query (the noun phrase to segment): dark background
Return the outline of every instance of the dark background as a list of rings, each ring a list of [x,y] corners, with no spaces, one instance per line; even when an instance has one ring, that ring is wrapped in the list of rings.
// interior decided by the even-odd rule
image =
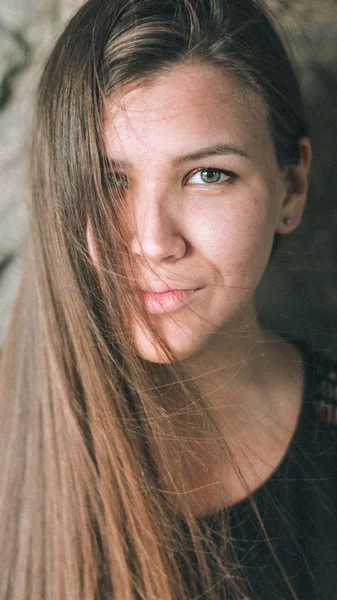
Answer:
[[[309,339],[316,349],[337,360],[337,138],[337,3],[302,1],[293,3],[289,2],[278,3],[281,20],[286,27],[286,35],[291,44],[297,63],[310,125],[313,150],[313,159],[308,200],[303,222],[295,232],[282,237],[278,250],[273,257],[258,290],[257,297],[262,305],[261,312],[261,321],[273,329],[289,336]]]

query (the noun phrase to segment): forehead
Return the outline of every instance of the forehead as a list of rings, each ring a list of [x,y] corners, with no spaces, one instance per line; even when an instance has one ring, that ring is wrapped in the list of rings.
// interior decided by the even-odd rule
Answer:
[[[256,145],[259,140],[264,145],[270,136],[266,110],[259,96],[235,76],[225,72],[216,66],[204,64],[179,66],[153,79],[148,83],[144,82],[123,86],[115,93],[107,99],[104,120],[104,134],[108,154],[112,154],[114,158],[123,160],[123,155],[136,153],[143,146],[151,147],[156,153],[177,151],[182,152],[204,143],[205,139],[219,137],[219,141],[227,141],[223,136],[228,137],[228,141],[246,146]]]

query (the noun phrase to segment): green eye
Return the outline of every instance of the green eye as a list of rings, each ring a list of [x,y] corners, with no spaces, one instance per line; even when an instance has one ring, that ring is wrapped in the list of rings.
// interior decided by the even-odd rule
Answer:
[[[200,168],[192,174],[192,176],[187,180],[189,184],[212,184],[223,183],[231,181],[237,176],[234,173],[220,169],[214,168]]]
[[[221,173],[219,171],[207,170],[208,171],[204,171],[200,172],[200,176],[201,178],[204,183],[218,183],[221,177]]]

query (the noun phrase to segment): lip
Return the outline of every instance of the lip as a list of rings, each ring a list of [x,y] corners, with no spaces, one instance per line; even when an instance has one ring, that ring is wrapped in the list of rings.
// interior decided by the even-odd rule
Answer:
[[[201,288],[187,288],[171,287],[167,289],[168,285],[166,288],[162,288],[156,289],[155,285],[154,287],[150,286],[149,289],[141,288],[135,288],[135,291],[141,293],[145,293],[156,294],[160,295],[160,294],[172,292],[189,291],[199,289]]]
[[[159,314],[165,312],[171,312],[186,304],[190,299],[194,298],[202,288],[197,288],[193,289],[187,289],[183,290],[179,289],[163,292],[150,292],[141,290],[138,293],[143,303],[148,311],[153,314]]]

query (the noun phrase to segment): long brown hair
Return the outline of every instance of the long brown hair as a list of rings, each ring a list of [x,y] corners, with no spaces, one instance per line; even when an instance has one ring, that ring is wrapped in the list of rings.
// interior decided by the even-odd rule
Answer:
[[[187,600],[207,590],[207,599],[220,597],[207,557],[216,563],[223,598],[242,599],[244,586],[230,541],[226,510],[223,514],[222,548],[213,548],[210,537],[201,532],[178,464],[198,459],[193,442],[201,437],[194,429],[193,412],[203,414],[205,439],[216,440],[216,426],[197,387],[154,330],[144,310],[135,303],[131,283],[132,264],[121,224],[121,199],[109,180],[101,126],[105,99],[123,84],[137,85],[187,61],[213,64],[233,73],[258,93],[266,106],[279,164],[299,162],[298,139],[307,133],[300,91],[286,52],[264,10],[253,0],[89,0],[75,15],[60,38],[46,66],[40,83],[31,155],[31,193],[28,205],[30,227],[21,282],[1,360],[1,415],[0,600],[156,600]],[[130,308],[153,336],[166,358],[161,364],[147,363],[134,351],[127,320]],[[98,268],[93,265],[86,240],[86,225],[89,218],[98,258]],[[222,452],[228,452],[225,442],[218,440]],[[190,427],[186,436],[186,415],[190,415]]]

